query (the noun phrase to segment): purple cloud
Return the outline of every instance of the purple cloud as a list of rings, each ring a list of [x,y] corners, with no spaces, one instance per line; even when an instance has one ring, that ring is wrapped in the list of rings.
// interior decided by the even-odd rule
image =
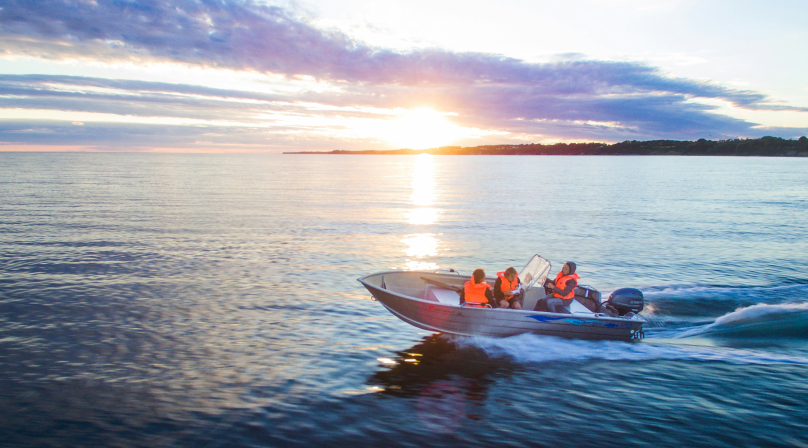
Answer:
[[[119,148],[123,138],[129,147],[147,148],[153,146],[192,147],[202,141],[217,145],[238,144],[261,144],[270,147],[299,147],[311,149],[362,149],[349,143],[304,136],[310,127],[286,123],[275,124],[265,117],[274,113],[304,115],[313,113],[306,109],[309,103],[334,106],[332,110],[318,109],[315,113],[320,117],[379,118],[372,113],[343,107],[360,104],[382,107],[394,107],[407,99],[415,104],[424,103],[438,95],[427,89],[405,99],[408,89],[388,89],[384,96],[369,94],[361,90],[338,93],[306,93],[283,96],[179,84],[64,76],[30,75],[0,75],[0,106],[139,116],[152,116],[218,121],[223,117],[246,124],[235,128],[212,124],[204,126],[173,126],[158,124],[93,124],[77,127],[58,122],[16,120],[0,125],[0,141],[22,143],[95,145],[110,149]],[[490,88],[470,99],[462,87],[443,91],[442,98],[462,114],[457,119],[462,125],[506,130],[513,133],[563,135],[573,139],[603,141],[639,140],[656,138],[695,139],[718,128],[728,135],[755,135],[749,123],[707,112],[707,107],[696,104],[682,104],[682,96],[674,95],[632,98],[558,97],[549,94],[528,92],[524,95]],[[551,117],[513,119],[502,113],[503,109],[527,117]],[[614,127],[597,123],[611,121],[635,125]],[[805,130],[780,130],[788,136],[805,134]],[[502,136],[490,140],[465,144],[502,143]],[[591,121],[581,123],[582,115]]]
[[[410,86],[460,85],[471,86],[509,84],[555,94],[631,93],[641,91],[662,91],[709,98],[721,98],[746,107],[756,106],[765,100],[765,96],[755,92],[734,90],[707,83],[663,77],[656,68],[636,63],[591,61],[572,61],[543,64],[531,64],[517,59],[483,53],[456,53],[433,49],[400,53],[363,44],[340,32],[321,30],[291,16],[282,8],[262,5],[249,1],[160,1],[156,0],[83,2],[78,1],[38,0],[6,2],[0,13],[4,35],[70,43],[69,47],[60,49],[57,57],[105,47],[106,53],[117,52],[119,56],[147,57],[211,66],[279,73],[290,76],[303,75],[330,80]],[[17,41],[16,46],[34,53],[39,42]]]
[[[808,109],[772,104],[759,92],[731,89],[711,83],[667,77],[654,67],[639,63],[581,60],[537,64],[492,54],[452,52],[434,49],[400,52],[368,46],[338,31],[320,30],[280,8],[247,1],[79,1],[46,0],[42,1],[6,1],[0,10],[0,40],[6,53],[56,58],[79,56],[112,59],[155,60],[281,74],[289,77],[308,76],[327,81],[341,81],[342,91],[321,93],[309,92],[288,96],[229,91],[177,84],[62,77],[0,77],[0,91],[10,96],[0,100],[0,106],[206,119],[225,114],[234,119],[251,120],[258,112],[298,110],[299,105],[219,103],[215,97],[287,102],[310,101],[332,106],[414,107],[426,105],[459,113],[455,120],[460,125],[561,138],[608,141],[663,138],[690,139],[708,135],[760,136],[755,124],[710,112],[715,108],[689,101],[694,98],[719,99],[745,109],[804,111]],[[60,91],[49,86],[53,82],[131,90],[131,95]],[[782,136],[800,135],[805,130],[779,129]],[[321,111],[325,115],[338,113]]]

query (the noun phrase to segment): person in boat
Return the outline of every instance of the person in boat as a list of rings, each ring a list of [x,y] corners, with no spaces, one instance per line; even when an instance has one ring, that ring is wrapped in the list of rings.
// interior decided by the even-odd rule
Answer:
[[[485,273],[483,269],[476,269],[473,273],[471,279],[465,283],[460,299],[461,305],[465,306],[482,307],[496,307],[493,293],[489,284],[485,282]]]
[[[561,271],[557,275],[554,281],[548,281],[545,286],[552,291],[549,294],[538,302],[534,310],[540,311],[544,310],[555,313],[569,313],[569,307],[574,297],[574,290],[577,285],[577,282],[580,278],[576,272],[576,264],[573,262],[566,262],[563,266]]]
[[[508,267],[504,272],[497,272],[497,279],[495,284],[493,293],[499,308],[523,309],[522,308],[524,294],[520,291],[514,295],[513,291],[519,289],[520,283],[517,271],[512,267]]]

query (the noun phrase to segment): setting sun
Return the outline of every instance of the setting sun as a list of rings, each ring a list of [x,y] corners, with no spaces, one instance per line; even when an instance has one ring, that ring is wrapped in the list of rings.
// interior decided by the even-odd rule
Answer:
[[[428,108],[421,108],[408,111],[397,118],[382,125],[383,131],[381,136],[398,148],[423,149],[448,145],[467,135],[466,129],[455,124],[448,120],[445,115]]]

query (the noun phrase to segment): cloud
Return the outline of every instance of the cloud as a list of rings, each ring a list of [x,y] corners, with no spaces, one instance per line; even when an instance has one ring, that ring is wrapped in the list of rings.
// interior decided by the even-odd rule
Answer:
[[[750,90],[737,90],[708,82],[669,77],[656,68],[642,63],[587,60],[580,54],[567,54],[550,63],[531,63],[500,55],[427,49],[402,52],[368,46],[339,31],[319,29],[282,8],[249,1],[159,1],[46,0],[5,2],[0,10],[0,47],[6,54],[58,59],[89,58],[101,61],[158,61],[283,75],[290,78],[309,77],[339,86],[332,91],[265,94],[180,84],[42,75],[0,76],[0,107],[179,119],[239,121],[238,138],[266,141],[269,124],[277,142],[289,143],[291,133],[319,132],[324,141],[340,137],[338,118],[376,119],[368,108],[390,109],[426,106],[457,112],[453,119],[458,125],[509,132],[516,136],[611,141],[660,138],[691,139],[708,135],[757,136],[764,132],[754,123],[718,114],[716,107],[693,101],[699,99],[717,100],[748,110],[808,112],[808,109],[772,103],[766,95]],[[53,132],[68,132],[72,138],[86,138],[95,127],[82,118],[85,126],[53,127]],[[199,133],[161,128],[168,138],[193,138]],[[98,138],[112,138],[113,125],[104,127]],[[297,125],[282,117],[309,117]],[[787,137],[805,130],[777,129]],[[0,141],[16,134],[0,131]]]
[[[580,60],[583,56],[548,64],[534,64],[498,55],[478,53],[455,53],[433,48],[402,53],[363,44],[338,31],[318,29],[292,16],[283,8],[262,5],[249,1],[161,1],[157,0],[121,1],[44,0],[36,2],[7,2],[0,12],[4,38],[18,51],[33,54],[58,46],[58,52],[47,56],[59,58],[89,54],[103,49],[104,56],[115,53],[121,58],[149,58],[218,67],[342,81],[411,86],[512,84],[562,94],[621,93],[643,91],[661,91],[729,100],[737,105],[754,106],[764,101],[766,96],[753,92],[733,90],[708,83],[664,77],[655,68],[635,63]]]
[[[681,95],[621,96],[602,97],[583,95],[561,96],[539,89],[535,91],[506,86],[477,89],[471,97],[463,87],[419,89],[415,92],[408,88],[390,87],[369,91],[355,87],[336,92],[296,92],[285,95],[231,90],[181,84],[64,76],[32,75],[0,75],[0,107],[36,111],[24,120],[10,120],[0,127],[0,141],[13,143],[94,145],[107,150],[149,148],[169,145],[180,148],[210,145],[228,149],[238,148],[383,149],[377,144],[368,144],[374,137],[358,133],[350,127],[363,121],[393,118],[402,104],[416,106],[440,99],[443,105],[459,113],[453,119],[457,124],[471,128],[504,130],[510,137],[498,135],[463,143],[467,145],[536,141],[541,136],[550,139],[613,141],[659,138],[699,138],[714,130],[716,135],[746,135],[755,132],[749,123],[709,112],[710,106],[684,102]],[[82,122],[85,126],[66,126],[74,122]]]
[[[4,146],[19,149],[21,145],[50,146],[77,146],[105,151],[146,151],[158,148],[173,148],[191,151],[201,149],[217,148],[224,151],[255,152],[275,152],[289,149],[314,150],[328,150],[333,149],[334,142],[324,138],[301,133],[286,129],[273,133],[269,139],[267,134],[262,134],[251,128],[237,128],[218,126],[183,126],[118,123],[85,123],[81,127],[65,121],[34,120],[26,121],[3,120],[0,123],[0,151]]]

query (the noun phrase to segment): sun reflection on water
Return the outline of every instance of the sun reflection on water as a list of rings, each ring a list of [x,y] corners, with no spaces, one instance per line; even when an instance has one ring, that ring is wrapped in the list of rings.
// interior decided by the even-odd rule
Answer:
[[[439,268],[437,264],[428,261],[424,261],[423,258],[437,255],[439,242],[435,235],[430,233],[425,233],[421,234],[415,234],[407,235],[401,240],[407,247],[404,251],[408,257],[414,257],[420,260],[406,260],[406,268],[409,270],[435,270]]]
[[[428,256],[433,256],[437,255],[438,240],[436,239],[434,234],[428,233],[421,234],[414,234],[405,236],[401,241],[409,247],[405,250],[406,256],[421,258]]]
[[[410,260],[405,263],[405,269],[412,271],[431,271],[438,270],[439,266],[435,263],[431,262],[419,261]]]
[[[427,225],[432,224],[438,219],[439,211],[433,208],[418,208],[410,210],[405,214],[408,216],[408,223],[415,225]]]
[[[434,188],[434,166],[431,154],[421,154],[415,158],[415,168],[413,180],[413,184],[412,203],[417,206],[428,206],[433,204],[435,195]]]
[[[415,158],[414,167],[414,172],[412,184],[413,192],[412,191],[411,202],[416,207],[406,212],[409,224],[416,225],[427,225],[434,224],[438,219],[440,212],[437,208],[429,207],[434,204],[435,199],[434,176],[434,165],[432,156],[428,154],[421,154]]]
[[[414,171],[412,183],[412,190],[411,202],[414,207],[406,212],[405,215],[409,224],[419,226],[432,225],[438,220],[440,213],[439,209],[431,207],[435,202],[436,196],[434,185],[434,164],[433,157],[428,154],[422,154],[414,158]],[[435,270],[439,268],[438,264],[423,259],[438,255],[439,241],[434,233],[415,233],[405,236],[401,241],[407,246],[404,251],[408,257],[416,258],[416,260],[407,259],[405,265],[407,270]]]

